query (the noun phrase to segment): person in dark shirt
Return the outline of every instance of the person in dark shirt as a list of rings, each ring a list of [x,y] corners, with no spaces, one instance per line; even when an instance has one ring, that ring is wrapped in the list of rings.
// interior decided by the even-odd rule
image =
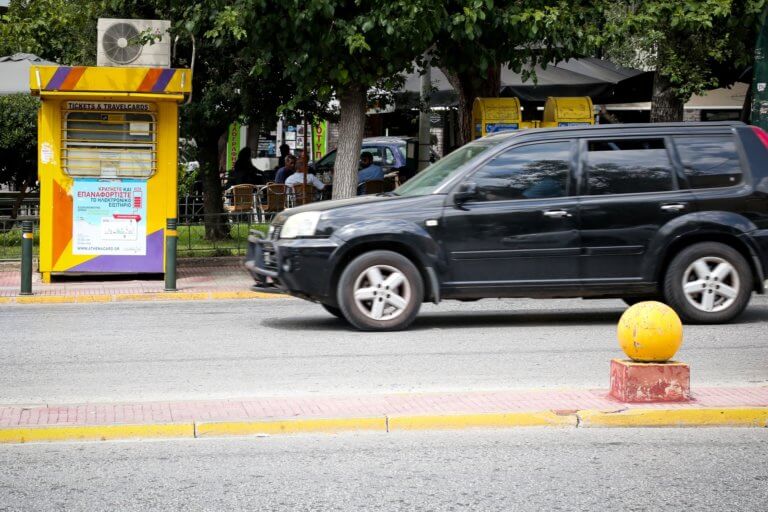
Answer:
[[[282,143],[279,148],[280,155],[278,159],[278,164],[277,169],[283,168],[285,165],[286,158],[290,153],[290,148],[286,143]]]
[[[284,184],[287,178],[291,176],[295,172],[296,166],[296,157],[292,155],[287,155],[285,159],[285,165],[278,170],[275,177],[275,183]]]
[[[251,148],[247,146],[240,150],[236,161],[227,181],[226,188],[241,184],[263,185],[267,182],[262,172],[253,165],[251,159]]]

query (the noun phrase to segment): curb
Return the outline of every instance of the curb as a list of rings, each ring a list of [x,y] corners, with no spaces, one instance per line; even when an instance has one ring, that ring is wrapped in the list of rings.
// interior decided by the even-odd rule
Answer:
[[[51,304],[74,303],[97,303],[120,302],[149,301],[187,301],[210,300],[253,299],[273,299],[292,298],[284,294],[244,291],[220,292],[212,292],[158,292],[127,294],[101,295],[80,295],[58,296],[53,295],[43,296],[26,296],[0,297],[0,304]]]
[[[100,425],[21,427],[0,428],[0,444],[7,443],[176,438],[190,438],[313,433],[331,433],[355,431],[378,431],[386,433],[394,431],[537,427],[576,428],[697,427],[741,427],[768,428],[768,407],[760,408],[742,408],[660,409],[628,409],[616,411],[585,410],[573,411],[550,411],[445,415],[315,418],[245,421],[209,421],[128,425]]]

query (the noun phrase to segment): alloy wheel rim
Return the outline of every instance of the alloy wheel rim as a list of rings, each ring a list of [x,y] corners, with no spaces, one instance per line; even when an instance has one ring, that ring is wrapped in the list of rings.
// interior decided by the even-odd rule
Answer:
[[[738,274],[734,266],[723,258],[708,256],[696,260],[689,265],[683,275],[682,283],[683,291],[687,301],[697,309],[709,313],[715,313],[728,309],[737,299],[740,289],[740,282]]]
[[[367,317],[377,321],[385,321],[395,319],[404,312],[411,300],[411,286],[406,276],[397,268],[387,265],[374,265],[364,270],[356,279],[353,290],[355,303],[358,309]]]

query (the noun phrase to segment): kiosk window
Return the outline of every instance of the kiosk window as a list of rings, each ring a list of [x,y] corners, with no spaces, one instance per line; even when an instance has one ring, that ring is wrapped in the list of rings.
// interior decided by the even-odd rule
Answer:
[[[62,165],[66,173],[71,176],[84,176],[108,178],[148,178],[156,172],[156,121],[154,115],[149,113],[96,112],[65,111],[63,116],[64,122]]]

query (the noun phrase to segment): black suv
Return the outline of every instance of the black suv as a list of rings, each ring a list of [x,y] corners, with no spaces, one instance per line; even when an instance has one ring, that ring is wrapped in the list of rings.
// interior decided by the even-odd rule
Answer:
[[[503,133],[476,140],[441,159],[395,191],[381,195],[318,203],[288,210],[276,216],[265,240],[252,235],[247,265],[257,279],[271,281],[291,295],[320,303],[331,313],[366,331],[403,329],[413,321],[423,301],[470,300],[493,297],[617,297],[630,304],[646,299],[668,302],[686,322],[716,323],[730,321],[745,309],[753,290],[763,294],[768,254],[768,133],[739,123],[678,123],[564,128]]]

